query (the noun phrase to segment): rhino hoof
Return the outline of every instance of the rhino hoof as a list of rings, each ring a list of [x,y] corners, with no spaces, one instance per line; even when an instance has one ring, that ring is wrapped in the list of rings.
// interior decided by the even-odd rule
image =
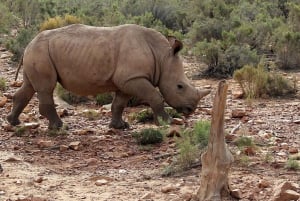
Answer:
[[[19,119],[14,119],[11,114],[7,116],[7,121],[13,126],[19,125],[21,122],[20,123]]]
[[[125,129],[129,128],[129,124],[128,123],[124,121],[120,121],[116,122],[117,121],[111,121],[110,125],[109,123],[109,128],[121,129]]]

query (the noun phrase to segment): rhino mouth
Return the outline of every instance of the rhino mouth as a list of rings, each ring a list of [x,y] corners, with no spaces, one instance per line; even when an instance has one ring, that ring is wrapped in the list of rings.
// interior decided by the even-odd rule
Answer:
[[[188,106],[182,106],[184,107],[179,107],[175,108],[177,112],[182,113],[185,115],[188,115],[194,112],[195,108],[196,107]]]

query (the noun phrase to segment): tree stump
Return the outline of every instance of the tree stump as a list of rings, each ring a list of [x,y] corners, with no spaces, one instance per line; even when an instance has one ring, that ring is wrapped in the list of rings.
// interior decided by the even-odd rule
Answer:
[[[205,153],[201,156],[202,168],[201,178],[200,183],[200,187],[195,197],[196,200],[201,201],[217,201],[222,200],[222,196],[229,195],[228,173],[232,164],[234,160],[232,155],[229,150],[225,142],[224,129],[224,115],[228,85],[224,80],[219,83],[217,92],[214,99],[212,115],[212,121],[211,125],[209,142],[208,147]]]

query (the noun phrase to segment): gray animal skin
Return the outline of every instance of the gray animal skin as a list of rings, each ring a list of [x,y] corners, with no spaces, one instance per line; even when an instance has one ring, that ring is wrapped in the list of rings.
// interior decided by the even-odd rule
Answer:
[[[21,88],[14,94],[12,111],[7,117],[8,122],[13,125],[20,124],[19,116],[36,91],[39,102],[39,112],[49,120],[49,129],[61,128],[63,124],[56,111],[53,99],[53,92],[58,81],[66,89],[80,95],[94,95],[106,92],[116,92],[112,105],[112,119],[109,127],[118,128],[127,128],[129,124],[122,119],[123,111],[131,97],[136,97],[149,104],[153,111],[156,124],[159,116],[165,121],[170,122],[170,118],[164,109],[164,101],[177,110],[185,114],[191,114],[195,109],[200,99],[209,93],[209,90],[197,90],[189,81],[184,72],[182,62],[178,54],[182,47],[182,43],[174,37],[165,37],[160,33],[154,30],[136,25],[124,25],[113,27],[95,27],[77,24],[39,33],[27,46],[18,69],[23,65],[23,77],[24,81]]]

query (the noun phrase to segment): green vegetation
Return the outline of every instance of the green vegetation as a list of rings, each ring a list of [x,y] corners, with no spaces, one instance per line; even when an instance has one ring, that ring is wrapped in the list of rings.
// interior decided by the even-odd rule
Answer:
[[[233,77],[238,82],[247,98],[256,98],[270,96],[272,97],[277,96],[281,96],[289,94],[292,94],[296,92],[295,86],[282,76],[280,74],[272,73],[267,72],[262,66],[254,67],[246,64],[243,68],[235,71]]]
[[[144,109],[136,113],[133,113],[130,118],[132,122],[132,120],[136,120],[138,122],[143,122],[143,123],[147,122],[152,121],[154,120],[153,111],[150,109]],[[167,107],[166,109],[165,107],[166,112],[171,116],[169,117],[176,118],[182,118],[182,115],[175,110],[175,109]],[[159,121],[161,125],[163,125],[167,122],[161,122]]]
[[[6,80],[4,78],[0,77],[0,91],[5,91],[7,87],[6,82]]]
[[[287,161],[285,167],[290,170],[296,170],[294,171],[300,170],[300,165],[299,161],[291,159],[287,159],[289,160]]]
[[[57,129],[48,129],[47,131],[49,136],[53,136],[53,137],[57,136],[68,135],[68,128],[69,130],[68,126],[64,124],[61,128]]]
[[[162,131],[161,131],[157,129],[152,128],[148,128],[140,131],[141,132],[134,133],[133,137],[137,140],[138,143],[142,145],[146,145],[160,143],[163,141],[163,135]]]
[[[239,148],[248,147],[252,147],[256,145],[254,143],[252,139],[253,138],[242,136],[238,138],[234,141],[234,145],[235,143]]]
[[[89,109],[90,110],[84,110],[82,114],[83,116],[87,118],[87,119],[91,121],[94,120],[98,119],[100,115],[97,111]]]
[[[22,137],[25,133],[27,130],[28,129],[24,126],[17,126],[15,130],[15,135],[18,137]]]
[[[110,93],[105,93],[101,94],[98,94],[95,98],[96,104],[99,105],[104,105],[112,103],[113,99],[113,95]]]
[[[13,29],[18,29],[17,37],[9,36],[6,42],[7,46],[15,55],[14,60],[18,59],[28,43],[39,31],[64,26],[68,24],[79,23],[98,26],[111,26],[128,23],[133,23],[153,28],[166,35],[174,35],[185,42],[185,52],[192,54],[207,64],[207,68],[204,72],[205,75],[214,76],[231,76],[235,70],[239,69],[246,65],[255,66],[260,63],[267,67],[271,61],[275,67],[286,69],[300,69],[300,23],[299,0],[277,0],[273,1],[263,0],[239,0],[235,1],[209,0],[142,0],[138,1],[134,0],[86,0],[82,1],[68,0],[34,0],[30,1],[16,0],[0,0],[0,33],[9,33]]]

